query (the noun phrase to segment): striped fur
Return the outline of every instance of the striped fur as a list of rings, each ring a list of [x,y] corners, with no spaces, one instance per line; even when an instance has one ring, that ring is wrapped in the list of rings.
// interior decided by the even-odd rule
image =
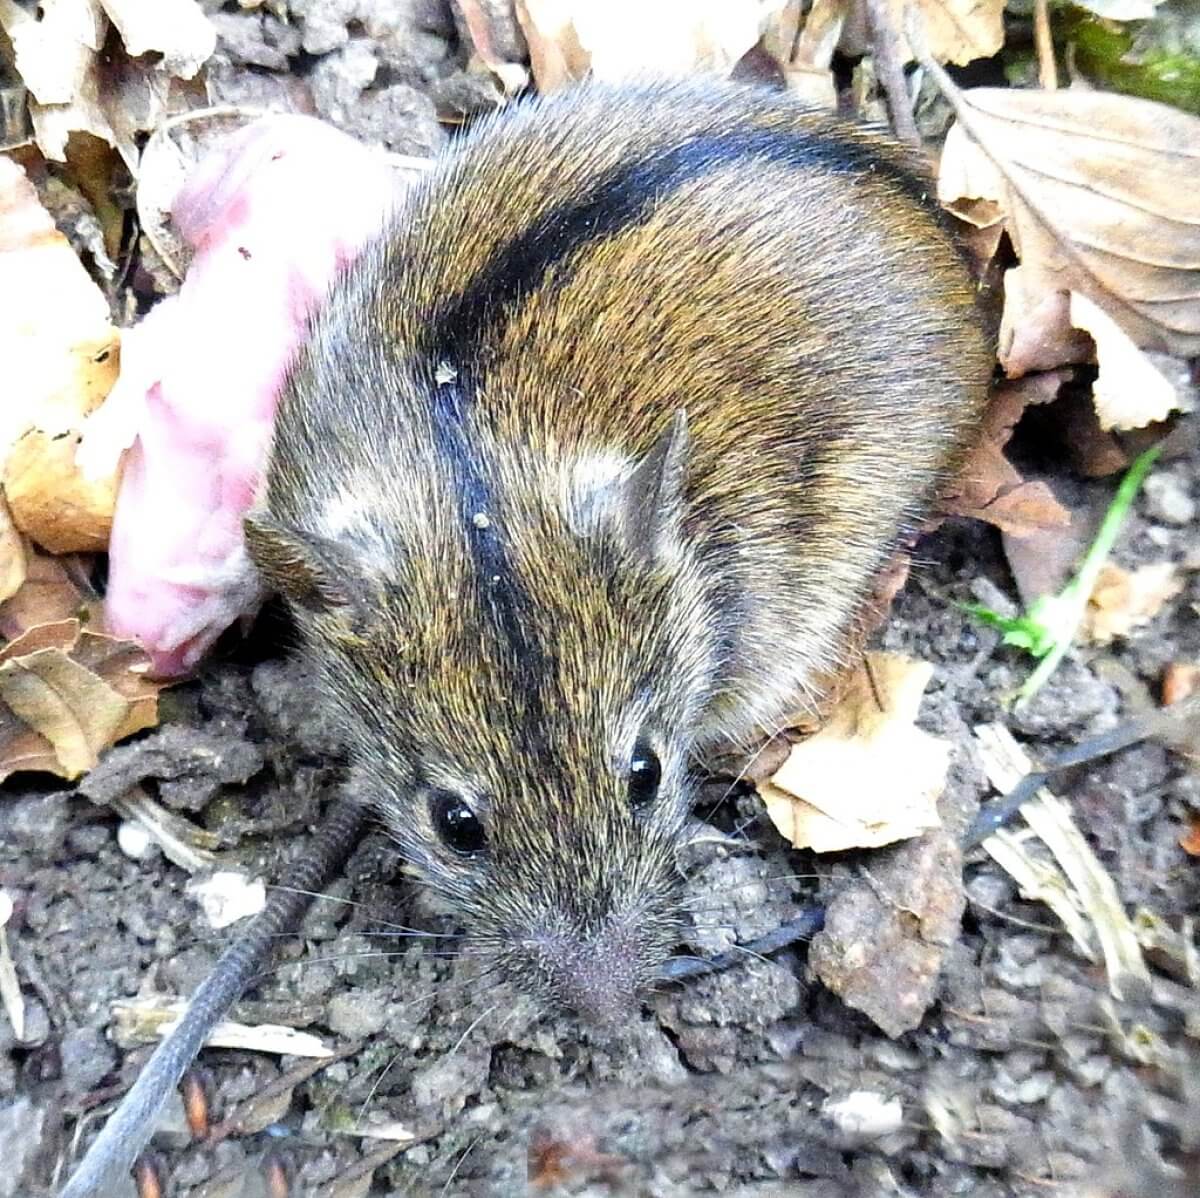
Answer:
[[[368,794],[419,873],[450,900],[520,981],[601,1014],[647,979],[672,941],[673,851],[688,807],[687,762],[722,743],[741,744],[801,705],[838,662],[876,572],[960,459],[986,394],[993,358],[969,278],[906,153],[882,137],[755,91],[694,84],[579,89],[487,121],[437,166],[390,231],[336,288],[293,372],[279,419],[262,523],[251,526],[250,547],[270,579],[291,595],[332,714],[346,729]],[[424,798],[430,787],[461,793],[486,823],[489,852],[464,861],[437,842]],[[663,761],[661,799],[638,816],[626,801],[626,769],[637,736],[647,736]]]

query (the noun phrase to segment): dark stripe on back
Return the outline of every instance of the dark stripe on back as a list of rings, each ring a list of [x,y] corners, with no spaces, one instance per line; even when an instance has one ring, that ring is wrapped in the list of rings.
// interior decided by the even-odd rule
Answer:
[[[704,135],[664,149],[655,156],[620,165],[596,176],[585,196],[556,205],[498,248],[465,290],[438,307],[430,323],[424,350],[436,361],[447,360],[460,370],[486,342],[500,339],[508,318],[523,297],[541,288],[551,269],[570,270],[570,260],[581,249],[649,219],[655,203],[690,182],[727,165],[802,163],[822,168],[832,174],[882,177],[922,208],[931,211],[929,182],[887,153],[828,130],[778,130],[752,127],[725,134]]]
[[[431,426],[436,448],[451,477],[453,493],[458,497],[459,516],[469,549],[480,611],[491,620],[501,642],[509,647],[522,692],[511,697],[524,711],[531,748],[545,747],[545,715],[541,690],[550,683],[549,660],[534,631],[536,624],[536,607],[516,574],[498,517],[492,486],[486,477],[478,454],[470,444],[466,427],[467,398],[459,381],[432,385]]]

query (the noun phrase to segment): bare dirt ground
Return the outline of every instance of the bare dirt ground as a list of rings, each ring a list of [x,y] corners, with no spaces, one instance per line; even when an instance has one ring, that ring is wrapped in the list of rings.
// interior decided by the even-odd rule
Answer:
[[[962,864],[968,905],[949,947],[938,946],[937,998],[918,1029],[891,1039],[813,980],[803,950],[791,949],[653,995],[622,1041],[606,1041],[491,984],[474,985],[472,960],[455,954],[454,925],[423,906],[380,834],[372,834],[235,1012],[239,1019],[305,1028],[338,1049],[331,1064],[214,1048],[200,1058],[216,1136],[198,1143],[175,1104],[153,1144],[169,1195],[270,1195],[282,1169],[294,1194],[545,1195],[800,1195],[1181,1195],[1199,1192],[1196,1082],[1156,1063],[1156,1045],[1195,1046],[1195,999],[1168,958],[1153,960],[1154,992],[1136,1003],[1112,1004],[1102,968],[1083,958],[1046,907],[1021,900],[1011,880],[979,850]],[[48,1193],[149,1054],[113,1043],[111,1002],[141,993],[190,994],[224,945],[183,890],[188,876],[156,852],[136,861],[118,847],[116,817],[69,787],[18,777],[0,800],[0,884],[18,899],[8,935],[29,1008],[23,1042],[0,1020],[0,1198]],[[1188,567],[1186,590],[1128,643],[1071,655],[1036,702],[1015,718],[1000,703],[1029,667],[955,606],[993,587],[1013,593],[995,532],[974,524],[948,524],[920,545],[920,560],[879,641],[936,665],[920,722],[956,746],[942,819],[960,833],[988,792],[970,727],[1000,718],[1037,751],[1102,731],[1153,694],[1168,662],[1200,662],[1200,455],[1159,465],[1116,550],[1121,565],[1170,560]],[[267,879],[303,847],[338,781],[337,748],[312,713],[310,683],[286,657],[287,627],[269,612],[250,635],[164,699],[162,726],[110,755],[93,788],[138,782],[165,804],[219,834],[222,852]],[[320,22],[321,9],[292,2],[294,13],[311,10],[302,47],[270,15],[223,11],[221,83],[228,99],[289,95],[366,137],[385,125],[400,152],[429,152],[444,140],[433,105],[478,103],[438,4],[412,5],[423,39],[373,44],[357,20]],[[1173,928],[1200,908],[1200,871],[1178,842],[1200,810],[1200,779],[1161,746],[1147,743],[1057,782],[1129,908],[1146,907]],[[701,810],[717,825],[745,836],[744,851],[697,850],[688,891],[697,926],[683,950],[701,954],[760,934],[864,877],[886,887],[901,849],[820,859],[785,847],[748,788],[713,779]],[[364,102],[360,59],[369,51],[385,68]],[[397,926],[445,935],[403,937]]]

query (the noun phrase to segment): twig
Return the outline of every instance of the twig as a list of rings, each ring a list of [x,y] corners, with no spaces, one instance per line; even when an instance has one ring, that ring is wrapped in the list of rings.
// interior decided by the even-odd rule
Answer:
[[[919,146],[922,142],[915,123],[902,60],[898,51],[900,35],[892,16],[887,0],[864,0],[872,39],[872,47],[878,78],[886,97],[895,133],[903,141]]]
[[[1035,0],[1034,15],[1034,41],[1038,61],[1040,86],[1046,90],[1056,90],[1058,86],[1057,70],[1051,34],[1047,0]]]

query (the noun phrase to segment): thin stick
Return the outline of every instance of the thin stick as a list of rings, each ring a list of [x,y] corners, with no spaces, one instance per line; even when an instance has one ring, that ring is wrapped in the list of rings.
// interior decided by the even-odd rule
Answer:
[[[872,39],[872,48],[878,78],[887,99],[893,127],[898,138],[910,144],[920,146],[921,139],[915,123],[903,64],[899,52],[900,37],[887,0],[864,0]]]
[[[1057,69],[1051,34],[1047,0],[1035,0],[1034,13],[1034,41],[1038,62],[1040,87],[1046,90],[1057,90],[1058,84]]]

